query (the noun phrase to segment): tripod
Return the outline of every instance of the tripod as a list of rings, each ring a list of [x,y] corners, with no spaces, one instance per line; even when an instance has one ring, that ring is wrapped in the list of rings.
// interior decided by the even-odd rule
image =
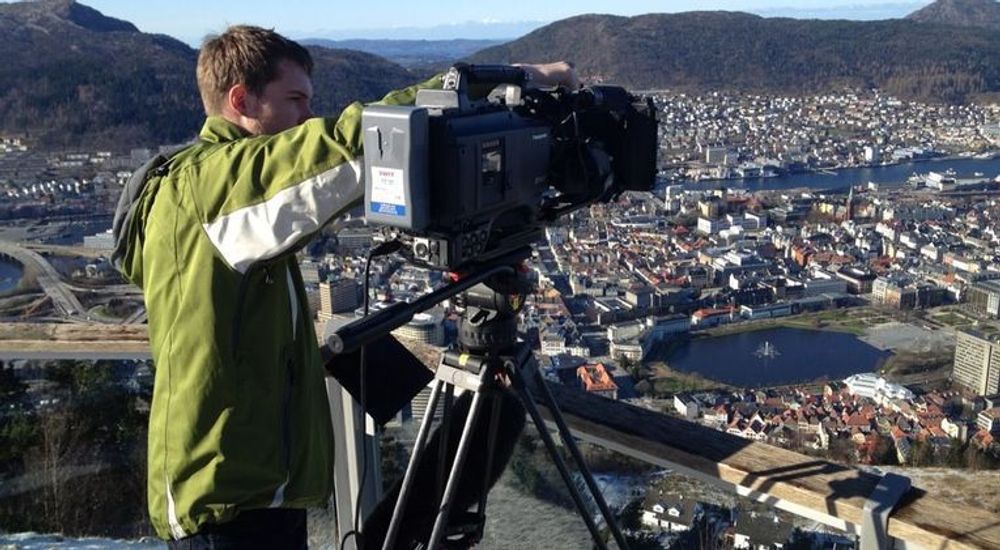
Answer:
[[[486,472],[492,471],[493,449],[496,443],[501,398],[498,394],[509,384],[533,422],[575,505],[597,546],[603,550],[607,547],[546,426],[531,391],[539,391],[565,446],[569,451],[619,548],[628,549],[627,544],[582,457],[551,393],[541,375],[528,344],[517,341],[517,316],[521,309],[526,284],[514,271],[508,270],[494,275],[489,285],[479,283],[460,294],[465,305],[459,326],[460,350],[449,350],[443,356],[437,369],[434,384],[385,538],[383,550],[392,550],[414,479],[415,473],[426,448],[434,411],[444,395],[444,413],[442,417],[442,445],[448,438],[452,398],[457,387],[472,393],[473,399],[443,491],[427,549],[435,550],[446,537],[461,536],[470,541],[480,541],[483,532],[489,480],[487,475],[473,521],[447,531],[460,476],[471,446],[473,429],[488,400],[492,411],[487,437],[488,446]],[[446,466],[443,461],[439,465],[440,479]]]

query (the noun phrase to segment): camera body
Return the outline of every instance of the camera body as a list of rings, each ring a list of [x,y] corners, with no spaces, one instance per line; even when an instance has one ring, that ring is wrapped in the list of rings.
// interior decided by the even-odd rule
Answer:
[[[380,226],[394,238],[402,240],[410,261],[416,264],[455,271],[466,270],[537,241],[545,224],[571,211],[599,200],[609,200],[626,190],[650,191],[655,181],[657,136],[656,114],[650,99],[636,98],[621,88],[605,86],[572,91],[560,89],[548,91],[527,88],[527,75],[519,67],[455,65],[446,76],[444,90],[419,90],[415,106],[368,106],[362,115],[365,149],[365,214],[369,223]],[[472,98],[472,92],[493,89],[484,99]]]

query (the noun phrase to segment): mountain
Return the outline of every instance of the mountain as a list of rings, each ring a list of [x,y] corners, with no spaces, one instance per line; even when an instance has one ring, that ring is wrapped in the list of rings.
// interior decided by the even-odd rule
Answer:
[[[1000,91],[1000,33],[972,28],[957,32],[954,27],[908,20],[858,21],[767,18],[737,12],[689,12],[676,14],[652,14],[633,17],[582,15],[553,23],[512,42],[483,50],[467,59],[475,63],[537,62],[560,59],[573,61],[584,80],[616,83],[639,89],[672,89],[695,92],[718,90],[790,94],[824,92],[845,87],[867,88],[877,87],[906,99],[952,102],[962,102]],[[582,48],[580,37],[587,37]]]
[[[204,118],[194,79],[197,51],[169,36],[141,33],[133,24],[105,16],[100,12],[71,0],[38,0],[30,2],[0,3],[0,83],[0,134],[27,135],[31,144],[48,149],[81,147],[125,150],[136,146],[183,142],[195,136]],[[314,111],[333,115],[352,99],[377,99],[386,92],[418,80],[402,67],[373,55],[360,52],[311,48],[316,61]]]
[[[464,39],[442,40],[384,40],[362,39],[340,40],[316,39],[299,40],[303,44],[333,48],[363,51],[383,57],[408,68],[445,64],[470,55],[483,49],[509,41],[507,40],[478,40]]]
[[[92,9],[69,0],[43,0],[0,5],[0,58],[5,60],[0,66],[0,133],[29,134],[31,140],[57,147],[88,144],[104,147],[129,143],[154,143],[154,135],[164,143],[180,141],[190,136],[199,118],[193,109],[199,102],[192,75],[196,52],[184,44],[167,36],[142,34],[130,23],[107,17]]]
[[[971,27],[981,27],[1000,31],[1000,3],[995,0],[938,0],[929,5],[908,15],[907,19],[920,22],[944,24]]]
[[[371,53],[344,49],[334,49],[312,46],[308,48],[314,60],[313,82],[314,90],[313,110],[318,114],[330,116],[334,115],[349,103],[357,100],[372,101],[379,99],[389,91],[405,87],[426,78],[431,75],[415,75],[404,67]]]

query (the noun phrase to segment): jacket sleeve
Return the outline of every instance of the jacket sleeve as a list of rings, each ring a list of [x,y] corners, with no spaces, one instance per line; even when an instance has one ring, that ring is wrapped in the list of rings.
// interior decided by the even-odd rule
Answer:
[[[228,264],[243,274],[255,263],[269,260],[298,249],[306,243],[327,223],[358,203],[364,193],[361,120],[362,104],[354,103],[345,109],[338,120],[317,118],[275,135],[243,139],[223,145],[220,151],[189,169],[196,171],[186,179],[192,187],[189,191],[200,213],[205,234]],[[442,86],[440,75],[426,82],[387,94],[380,103],[401,105],[414,103],[417,89]],[[227,181],[228,185],[213,185],[213,179]]]

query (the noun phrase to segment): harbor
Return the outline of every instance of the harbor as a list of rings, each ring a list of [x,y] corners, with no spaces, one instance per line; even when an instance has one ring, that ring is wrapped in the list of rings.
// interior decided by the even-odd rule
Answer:
[[[806,188],[822,190],[835,189],[844,189],[854,186],[867,187],[870,182],[904,184],[916,175],[925,178],[931,172],[943,174],[952,172],[957,180],[977,179],[982,180],[991,180],[1000,175],[1000,158],[981,159],[972,157],[951,157],[937,160],[834,170],[826,169],[814,172],[788,173],[766,178],[751,178],[708,181],[682,181],[674,182],[687,190],[703,190],[707,188],[722,187],[744,189],[748,191],[794,189]]]

